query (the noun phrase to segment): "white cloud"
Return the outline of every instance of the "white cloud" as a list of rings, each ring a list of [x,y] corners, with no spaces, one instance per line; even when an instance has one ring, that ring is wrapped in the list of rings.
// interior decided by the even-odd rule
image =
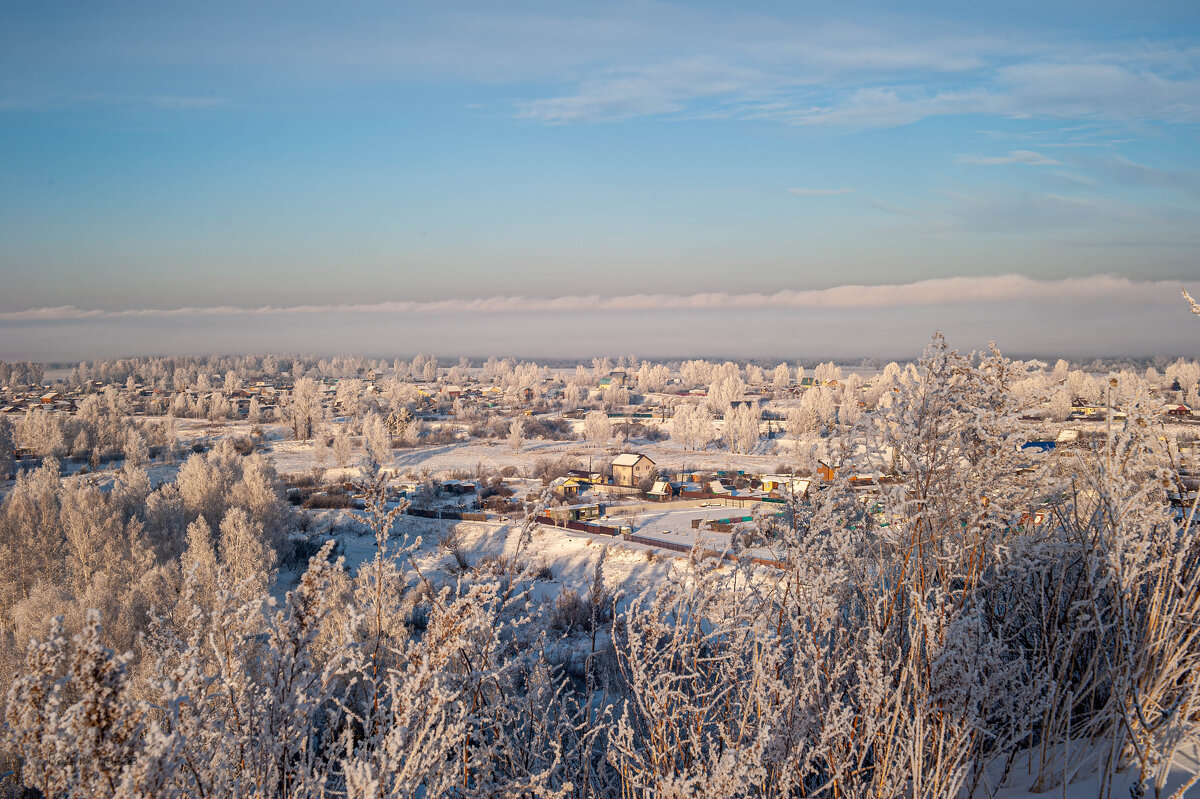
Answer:
[[[596,295],[573,295],[545,298],[519,296],[444,300],[403,300],[368,303],[245,308],[225,306],[160,309],[90,310],[67,306],[0,312],[0,322],[39,322],[166,317],[265,316],[328,314],[496,314],[616,311],[796,309],[866,310],[888,308],[1043,302],[1114,301],[1130,304],[1174,303],[1178,287],[1172,282],[1134,280],[1109,274],[1048,280],[1013,274],[995,276],[962,276],[928,279],[904,284],[848,285],[812,290],[783,290],[772,293],[709,292],[692,294],[635,294],[607,297]]]
[[[519,116],[554,124],[578,122],[613,121],[680,111],[697,98],[713,98],[736,93],[744,97],[744,93],[767,82],[767,77],[757,70],[706,56],[680,59],[641,67],[616,69],[582,82],[576,92],[569,95],[518,103]]]
[[[1061,166],[1062,163],[1037,152],[1028,150],[1012,150],[1005,156],[990,157],[978,156],[960,156],[955,159],[957,163],[984,165],[1002,165],[1015,164],[1035,166],[1040,165],[1048,165]]]
[[[1003,189],[977,193],[946,192],[949,204],[944,210],[961,229],[983,232],[1007,234],[1017,229],[1025,236],[1058,231],[1081,230],[1111,231],[1144,228],[1165,218],[1156,219],[1139,208],[1103,197],[1089,197]]]
[[[865,203],[869,206],[895,215],[920,219],[928,219],[932,216],[929,211],[913,207],[890,202],[874,197],[868,196],[864,196]]]
[[[1095,180],[1086,176],[1076,173],[1063,170],[1054,170],[1052,174],[1069,186],[1076,187],[1094,188],[1099,184]]]
[[[1034,38],[1016,22],[1007,30],[970,19],[912,10],[865,15],[844,9],[764,12],[702,9],[684,3],[640,2],[581,7],[560,4],[542,8],[428,4],[381,10],[371,3],[314,26],[303,14],[280,14],[271,2],[246,8],[220,0],[194,8],[172,4],[120,10],[72,28],[66,47],[80,63],[104,63],[119,51],[123,63],[143,67],[249,69],[309,88],[369,78],[380,81],[463,80],[510,87],[517,115],[553,124],[618,120],[663,114],[709,115],[722,111],[738,118],[764,118],[764,106],[780,122],[868,128],[902,125],[930,117],[969,114],[1082,119],[1195,121],[1200,118],[1200,49],[1183,36],[1165,44],[1151,39],[1088,41],[1078,35]],[[0,37],[17,62],[37,65],[58,63],[39,43],[62,32],[43,21]],[[157,96],[147,100],[174,108],[215,105],[210,98]],[[28,102],[14,95],[0,98],[0,109]],[[242,24],[226,24],[233,14]]]
[[[1200,196],[1200,173],[1189,169],[1162,169],[1143,164],[1118,155],[1110,158],[1078,158],[1079,164],[1118,184],[1174,190],[1193,197]]]
[[[865,86],[853,89],[836,98],[831,104],[798,110],[785,119],[793,125],[864,128],[892,127],[906,125],[931,117],[1003,112],[1004,100],[983,88],[937,90],[921,85],[904,86]]]
[[[857,189],[848,187],[834,189],[820,188],[790,188],[786,191],[795,196],[808,197],[842,195],[857,193]]]
[[[234,104],[230,97],[208,95],[164,94],[142,95],[93,92],[81,94],[76,94],[48,91],[43,93],[30,92],[0,96],[0,110],[11,111],[43,110],[58,109],[78,106],[117,107],[143,107],[167,110],[203,110],[224,108]]]
[[[1075,61],[1055,61],[1033,58],[1002,66],[991,72],[973,73],[971,82],[952,88],[938,87],[937,82],[877,86],[863,85],[839,96],[826,107],[798,114],[793,120],[796,124],[883,127],[906,124],[926,118],[953,115],[988,114],[1016,118],[1034,117],[1121,121],[1146,120],[1189,123],[1200,120],[1200,79],[1175,77],[1172,73],[1181,69],[1188,72],[1197,59],[1194,52],[1179,53],[1177,62],[1143,61],[1082,53]]]
[[[1031,62],[1014,64],[998,70],[997,84],[1006,95],[1011,114],[1074,118],[1129,119],[1149,119],[1179,122],[1194,122],[1200,119],[1200,80],[1193,78],[1179,79],[1155,72],[1186,66],[1195,55],[1180,53],[1178,62],[1170,67],[1125,59],[1100,58],[1084,59],[1073,62]]]

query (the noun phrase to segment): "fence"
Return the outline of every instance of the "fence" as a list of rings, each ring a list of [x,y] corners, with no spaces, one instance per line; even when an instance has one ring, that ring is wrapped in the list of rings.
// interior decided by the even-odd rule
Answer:
[[[704,491],[702,492],[680,491],[678,497],[683,500],[700,500],[719,501],[726,507],[746,508],[762,502],[777,501],[772,499],[761,497],[738,497]]]
[[[487,516],[483,513],[430,510],[409,507],[405,512],[409,515],[416,516],[422,518],[462,521],[487,521]]]
[[[745,561],[780,569],[785,569],[789,566],[781,561],[750,556],[740,556],[734,553],[720,551],[712,549],[701,549],[700,554],[704,557],[718,557],[728,561],[736,562]],[[692,552],[693,547],[687,545],[629,534],[624,534],[623,539],[629,542],[652,546],[687,554]]]
[[[685,554],[690,553],[693,548],[687,545],[639,536],[631,533],[624,533],[618,528],[575,521],[561,523],[547,516],[536,516],[535,521],[546,526],[563,527],[571,530],[614,537],[620,534],[624,541],[661,548]],[[745,561],[779,569],[788,569],[788,565],[780,561],[750,556],[740,556],[733,553],[703,548],[702,555],[708,557],[718,557],[728,561],[736,562]]]
[[[559,522],[547,516],[539,516],[534,518],[538,523],[549,526],[561,527],[575,531],[608,536],[612,537],[618,535],[620,531],[619,528],[603,525],[593,524],[580,521],[571,521]]]

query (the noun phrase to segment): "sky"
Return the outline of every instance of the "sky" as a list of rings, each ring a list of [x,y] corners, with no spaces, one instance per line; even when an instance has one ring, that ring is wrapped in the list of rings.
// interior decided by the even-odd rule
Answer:
[[[103,356],[276,350],[328,353],[553,356],[900,357],[917,353],[937,328],[962,350],[996,342],[1005,351],[1065,356],[1200,354],[1200,324],[1180,297],[1180,285],[1200,289],[1200,6],[1193,2],[674,3],[66,2],[9,0],[0,7],[0,358],[70,361]]]

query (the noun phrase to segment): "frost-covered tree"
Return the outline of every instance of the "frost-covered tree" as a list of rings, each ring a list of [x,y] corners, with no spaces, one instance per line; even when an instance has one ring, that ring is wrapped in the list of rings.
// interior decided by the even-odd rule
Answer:
[[[480,377],[481,381],[493,384],[499,382],[502,375],[503,369],[502,362],[494,356],[490,356],[484,363],[480,372]]]
[[[587,439],[594,444],[607,443],[612,437],[612,424],[606,413],[599,410],[594,410],[587,413],[584,418],[584,434]]]
[[[211,604],[216,588],[218,561],[212,530],[202,515],[188,525],[186,531],[186,548],[181,556],[180,565],[182,573],[188,581],[197,601],[202,602],[204,607],[211,609]]]
[[[838,407],[833,398],[833,391],[825,387],[812,387],[804,392],[798,406],[788,412],[786,427],[789,434],[798,439],[806,435],[822,432],[837,421]]]
[[[233,483],[228,494],[228,505],[244,510],[253,522],[260,527],[269,545],[277,551],[281,551],[285,541],[290,515],[290,508],[286,501],[281,482],[272,462],[260,454],[256,453],[244,459],[239,479]]]
[[[693,423],[694,406],[686,403],[677,405],[673,408],[670,426],[670,434],[672,439],[685,449],[692,449],[694,444]]]
[[[671,437],[686,449],[703,449],[714,436],[714,425],[706,406],[695,405],[688,403],[677,407],[671,421]]]
[[[1185,300],[1189,303],[1192,313],[1195,314],[1200,315],[1200,304],[1197,303],[1185,289],[1182,289],[1182,293]]]
[[[628,406],[630,402],[630,390],[624,387],[619,387],[603,392],[602,404],[605,409],[612,410]]]
[[[791,380],[791,373],[787,363],[780,363],[774,370],[772,374],[772,387],[774,391],[779,392],[785,390],[789,387]]]
[[[901,372],[899,365],[895,362],[889,362],[880,375],[870,381],[870,385],[864,392],[864,401],[868,408],[874,408],[881,403],[885,396],[889,396],[894,392],[896,376]]]
[[[713,364],[703,360],[689,360],[680,365],[680,375],[683,382],[691,387],[706,386],[712,381],[713,371]]]
[[[726,407],[742,398],[745,393],[745,384],[736,365],[729,361],[716,369],[713,380],[709,386],[706,401],[711,412],[722,413]]]
[[[851,395],[844,398],[842,403],[838,408],[837,415],[837,419],[840,424],[846,427],[852,427],[858,423],[863,416],[863,410],[855,396]]]
[[[90,435],[86,428],[80,428],[75,437],[70,450],[73,457],[87,460],[90,456],[92,446]]]
[[[210,396],[208,400],[207,415],[211,421],[218,421],[228,419],[233,411],[233,407],[223,393],[219,391],[215,391]]]
[[[363,437],[364,449],[370,461],[377,467],[390,461],[392,456],[391,435],[383,420],[378,414],[371,411],[363,421]]]
[[[592,378],[597,381],[606,376],[613,370],[613,365],[611,359],[606,356],[601,357],[596,357],[592,359]]]
[[[0,479],[5,479],[13,473],[14,467],[15,438],[12,426],[7,418],[0,417]]]
[[[391,435],[405,437],[414,419],[413,413],[406,407],[401,407],[397,410],[393,411],[388,414],[385,420],[385,426]]]
[[[396,414],[411,413],[420,396],[415,384],[398,380],[388,380],[383,386],[383,398],[389,410],[389,415]]]
[[[125,463],[133,467],[142,467],[149,463],[149,450],[142,432],[137,428],[131,428],[127,434],[124,447]]]
[[[814,370],[814,379],[820,383],[824,383],[841,380],[842,376],[841,368],[831,361],[819,364]]]
[[[813,407],[811,402],[802,402],[800,406],[789,410],[786,418],[785,429],[790,436],[798,440],[820,430],[820,418]]]
[[[1050,376],[1051,381],[1060,384],[1064,383],[1067,379],[1070,369],[1070,363],[1064,359],[1057,360]]]
[[[834,390],[826,387],[819,387],[806,393],[806,398],[811,397],[812,405],[814,410],[820,419],[822,426],[826,429],[830,428],[838,421],[838,406],[834,397]]]
[[[731,452],[738,453],[751,453],[757,445],[759,438],[759,411],[747,403],[726,410],[723,431],[723,437]]]
[[[26,413],[21,423],[19,439],[22,445],[39,455],[46,456],[61,457],[66,454],[67,444],[63,428],[57,415],[40,408],[30,408]]]
[[[414,378],[428,382],[434,382],[438,379],[439,366],[437,358],[431,355],[418,354],[412,362],[411,370]]]
[[[259,524],[272,543],[279,546],[285,538],[288,512],[280,481],[271,463],[259,453],[245,458],[237,454],[228,440],[224,440],[208,453],[191,455],[181,468],[174,487],[178,491],[187,522],[201,516],[207,519],[224,519],[230,508],[239,507],[246,511],[255,523]]]
[[[469,363],[465,357],[459,359],[458,363],[449,369],[446,376],[447,381],[453,384],[461,384],[467,381],[468,375]]]
[[[323,416],[321,401],[322,392],[321,385],[311,378],[302,377],[295,380],[285,411],[294,439],[305,440],[311,438],[316,425]]]
[[[127,670],[129,655],[117,657],[100,642],[99,612],[90,610],[84,630],[68,643],[60,616],[54,622],[45,641],[30,644],[27,654],[27,672],[9,688],[4,736],[6,745],[22,755],[22,781],[48,796],[77,796],[158,795],[163,786],[160,782],[161,772],[135,764],[137,752],[146,741],[165,755],[170,743],[156,726],[146,733],[151,708],[131,695]]]
[[[1054,421],[1066,421],[1071,413],[1073,408],[1069,389],[1064,388],[1060,388],[1054,391],[1046,405],[1046,410],[1047,418]]]
[[[524,418],[518,417],[511,422],[508,435],[508,443],[511,450],[515,453],[519,453],[524,445],[526,429]]]
[[[353,454],[353,441],[345,424],[338,424],[333,435],[331,450],[334,460],[340,467],[345,468],[349,463]]]
[[[343,379],[338,381],[335,394],[335,401],[341,413],[354,421],[364,414],[364,381],[357,379]]]
[[[1080,370],[1073,370],[1067,374],[1066,384],[1072,400],[1077,400],[1089,403],[1096,403],[1100,401],[1102,396],[1102,390],[1100,384],[1090,375]]]
[[[670,376],[670,370],[663,364],[652,364],[647,361],[643,361],[637,373],[637,385],[638,391],[644,394],[662,391],[666,386]]]
[[[314,458],[318,464],[324,464],[330,456],[330,450],[331,436],[326,426],[323,424],[314,429],[312,437],[312,446]]]
[[[234,584],[241,587],[251,595],[260,595],[267,590],[275,563],[275,553],[260,524],[252,520],[248,513],[242,508],[233,508],[227,513],[220,526],[219,551],[220,562],[227,570]]]

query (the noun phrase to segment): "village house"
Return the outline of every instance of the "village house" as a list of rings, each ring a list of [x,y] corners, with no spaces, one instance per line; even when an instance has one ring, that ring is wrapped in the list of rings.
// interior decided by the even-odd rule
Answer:
[[[566,476],[574,480],[581,485],[602,485],[607,482],[604,475],[600,473],[582,469],[573,469],[566,472]]]
[[[569,498],[578,497],[582,486],[580,482],[568,477],[559,477],[552,481],[550,485],[555,495],[560,497]]]
[[[613,485],[627,487],[636,487],[640,482],[654,473],[655,465],[651,459],[641,454],[627,453],[618,456],[612,463]]]
[[[804,478],[798,478],[793,475],[768,474],[761,477],[761,490],[770,493],[794,493],[798,496],[804,496],[807,492],[810,481]]]
[[[575,521],[584,521],[590,519],[598,519],[603,513],[603,507],[598,504],[575,504],[548,508],[546,512],[549,517],[559,524]]]
[[[647,494],[648,497],[656,501],[667,501],[673,497],[675,492],[670,482],[663,480],[659,480],[654,483],[652,488]]]

